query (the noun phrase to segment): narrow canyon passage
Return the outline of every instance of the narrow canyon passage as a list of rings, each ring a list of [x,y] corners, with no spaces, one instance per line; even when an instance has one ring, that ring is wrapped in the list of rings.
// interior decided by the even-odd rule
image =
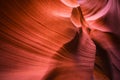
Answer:
[[[0,80],[120,80],[120,23],[120,0],[11,0],[0,0]]]

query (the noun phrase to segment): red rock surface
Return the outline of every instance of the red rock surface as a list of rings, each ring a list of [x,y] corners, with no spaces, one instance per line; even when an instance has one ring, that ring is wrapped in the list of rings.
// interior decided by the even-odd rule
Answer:
[[[120,15],[120,0],[0,0],[0,80],[120,80]]]

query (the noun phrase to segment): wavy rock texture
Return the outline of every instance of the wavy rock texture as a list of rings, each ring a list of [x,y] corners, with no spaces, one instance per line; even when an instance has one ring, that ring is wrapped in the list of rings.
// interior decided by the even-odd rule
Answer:
[[[120,0],[0,0],[0,80],[120,80],[120,15]]]

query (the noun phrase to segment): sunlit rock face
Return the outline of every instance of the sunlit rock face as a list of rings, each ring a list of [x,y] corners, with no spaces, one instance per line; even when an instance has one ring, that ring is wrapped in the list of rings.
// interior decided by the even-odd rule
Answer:
[[[120,0],[0,0],[0,80],[120,80],[120,15]]]

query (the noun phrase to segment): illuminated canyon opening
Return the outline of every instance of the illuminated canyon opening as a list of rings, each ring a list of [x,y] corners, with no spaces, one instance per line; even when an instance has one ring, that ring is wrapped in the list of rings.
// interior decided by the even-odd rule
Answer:
[[[120,0],[0,0],[0,80],[120,80]]]

